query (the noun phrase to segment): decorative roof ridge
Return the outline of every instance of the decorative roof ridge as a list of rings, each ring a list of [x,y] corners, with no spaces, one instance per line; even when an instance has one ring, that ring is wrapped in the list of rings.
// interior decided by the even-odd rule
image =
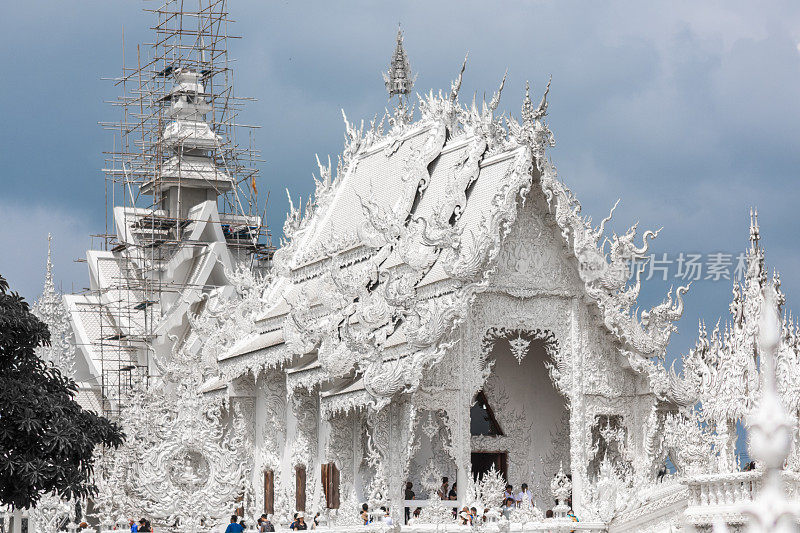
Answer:
[[[540,176],[540,185],[564,239],[578,261],[578,271],[587,293],[598,305],[605,325],[623,344],[631,357],[663,358],[670,337],[675,328],[673,322],[679,319],[683,311],[683,297],[690,285],[678,287],[674,300],[671,288],[663,302],[647,311],[633,308],[640,292],[641,282],[638,274],[633,284],[629,286],[629,262],[645,260],[650,241],[655,238],[660,230],[643,232],[641,247],[634,244],[638,222],[621,235],[614,233],[611,238],[603,236],[605,225],[610,221],[619,200],[597,227],[592,226],[592,217],[581,215],[581,204],[569,188],[558,178],[555,167],[545,155],[545,146],[552,146],[552,135],[541,121],[547,104],[544,98],[538,112],[531,114],[534,126],[520,132],[520,138],[528,140],[533,135],[533,147]],[[527,96],[524,108],[530,100]]]
[[[444,120],[450,137],[454,137],[459,129],[467,132],[482,133],[489,132],[491,136],[490,150],[496,149],[505,132],[500,119],[493,119],[493,113],[498,104],[505,81],[505,76],[489,104],[483,101],[483,108],[480,112],[473,101],[472,108],[462,107],[457,100],[467,60],[466,56],[457,78],[452,84],[449,95],[445,98],[441,92],[436,97],[431,90],[425,98],[417,94],[422,117],[417,121],[413,121],[413,109],[404,109],[402,118],[397,111],[391,112],[387,109],[379,122],[376,115],[370,122],[369,128],[365,128],[363,119],[357,127],[349,122],[343,110],[342,114],[345,124],[345,144],[342,153],[338,158],[335,179],[333,175],[330,158],[325,166],[317,159],[321,180],[314,177],[316,188],[314,195],[308,198],[304,212],[302,202],[295,207],[290,195],[290,208],[284,225],[281,246],[276,252],[276,267],[283,272],[291,263],[297,247],[299,235],[317,218],[313,214],[323,210],[334,195],[338,185],[350,170],[353,162],[378,143],[386,142],[392,145],[417,128],[421,129],[433,122]],[[384,133],[384,126],[387,122],[391,129]]]

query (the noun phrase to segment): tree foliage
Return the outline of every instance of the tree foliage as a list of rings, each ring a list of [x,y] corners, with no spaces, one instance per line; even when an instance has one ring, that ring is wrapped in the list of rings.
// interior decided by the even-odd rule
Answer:
[[[118,426],[96,413],[84,410],[74,399],[77,389],[75,382],[61,374],[60,370],[43,362],[35,353],[36,347],[49,345],[50,335],[47,326],[33,315],[24,299],[15,292],[10,292],[7,281],[0,275],[0,502],[22,508],[33,507],[42,495],[54,492],[64,498],[84,497],[94,492],[95,488],[91,482],[93,467],[93,452],[98,444],[116,447],[122,444],[124,436]]]

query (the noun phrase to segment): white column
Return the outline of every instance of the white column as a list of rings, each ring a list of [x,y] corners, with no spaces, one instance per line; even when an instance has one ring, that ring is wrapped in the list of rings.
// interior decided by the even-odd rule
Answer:
[[[571,303],[570,343],[572,374],[572,387],[569,405],[570,414],[570,466],[572,477],[572,502],[573,510],[579,514],[583,502],[584,480],[587,463],[586,458],[589,436],[585,430],[584,423],[586,409],[583,393],[583,364],[584,346],[582,340],[583,328],[588,326],[579,319],[580,307],[578,298],[572,298]]]
[[[465,493],[471,473],[471,446],[470,423],[469,415],[471,400],[471,391],[465,390],[462,384],[456,396],[458,402],[454,407],[455,422],[454,427],[453,437],[456,453],[456,458],[457,478],[458,488],[457,492],[459,509],[465,505]]]
[[[352,477],[353,489],[359,501],[365,501],[366,490],[364,490],[363,481],[360,476],[359,467],[363,457],[362,440],[362,436],[364,429],[361,423],[363,417],[356,412],[352,418],[353,457],[352,466]]]
[[[404,455],[403,448],[407,441],[402,422],[402,403],[394,401],[389,405],[389,430],[388,455],[386,459],[388,463],[387,471],[388,475],[388,499],[390,503],[390,514],[395,524],[403,524],[403,480],[401,479],[404,467],[403,459]]]
[[[22,533],[22,522],[23,514],[21,510],[16,510],[16,508],[13,512],[13,525],[11,533]],[[29,523],[28,527],[31,528],[31,524]]]

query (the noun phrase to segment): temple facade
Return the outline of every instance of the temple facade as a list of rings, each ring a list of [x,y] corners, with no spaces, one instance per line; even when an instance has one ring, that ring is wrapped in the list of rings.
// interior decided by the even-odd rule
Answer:
[[[595,224],[558,176],[548,154],[555,141],[547,123],[549,82],[534,101],[527,86],[517,117],[498,114],[505,77],[490,100],[463,105],[458,98],[467,59],[447,91],[409,98],[415,79],[399,32],[385,81],[392,110],[367,127],[345,120],[346,143],[335,163],[320,164],[313,197],[289,208],[280,247],[265,261],[256,261],[258,217],[220,212],[221,196],[238,184],[213,152],[224,142],[209,115],[215,97],[205,89],[207,70],[175,64],[157,74],[171,83],[158,102],[169,119],[158,130],[161,166],[138,183],[140,194],[153,196],[153,206],[115,208],[116,246],[87,254],[92,292],[65,297],[81,379],[95,386],[95,404],[114,413],[129,435],[147,427],[147,435],[97,455],[97,495],[83,506],[108,531],[132,515],[147,515],[156,526],[189,532],[218,527],[234,511],[248,518],[271,513],[275,524],[286,528],[296,512],[320,513],[321,527],[349,533],[365,526],[359,512],[365,504],[372,526],[415,532],[464,528],[451,508],[476,507],[488,520],[481,525],[496,531],[669,531],[709,528],[716,517],[737,528],[746,520],[737,504],[754,500],[764,469],[745,470],[736,460],[737,426],[753,427],[749,415],[763,396],[761,325],[765,312],[781,313],[785,302],[778,275],[768,276],[755,212],[752,216],[745,277],[735,281],[729,325],[708,334],[703,324],[696,349],[685,355],[681,374],[666,369],[663,362],[688,286],[669,292],[660,304],[643,311],[637,301],[642,281],[630,266],[645,259],[655,231],[605,234],[611,215]],[[778,392],[792,422],[799,419],[800,345],[796,322],[783,318],[775,356]],[[795,495],[800,482],[800,438],[794,429],[780,478]],[[529,487],[531,499],[500,517],[504,483]],[[107,387],[126,368],[139,378]]]
[[[321,165],[314,198],[303,208],[293,206],[284,227],[285,242],[275,255],[272,275],[259,282],[258,303],[225,343],[213,343],[205,356],[216,361],[218,372],[204,384],[203,391],[247,404],[253,432],[253,481],[256,506],[276,513],[369,503],[372,508],[387,507],[397,523],[403,522],[404,486],[410,481],[419,500],[434,495],[444,476],[457,485],[458,506],[475,503],[475,482],[492,467],[517,488],[526,482],[540,511],[552,507],[551,482],[562,467],[571,480],[571,506],[579,514],[593,508],[602,460],[607,459],[654,480],[666,457],[647,446],[657,430],[661,399],[653,370],[682,311],[683,286],[650,311],[634,314],[639,284],[629,285],[629,263],[645,257],[653,231],[637,239],[635,229],[606,239],[602,227],[581,216],[579,202],[557,177],[546,153],[554,139],[545,122],[549,85],[537,106],[526,92],[518,119],[495,116],[504,83],[487,103],[463,107],[457,98],[463,69],[448,92],[420,97],[417,120],[401,99],[387,126],[365,129],[346,122],[348,141],[336,167]],[[245,299],[228,303],[234,310]]]

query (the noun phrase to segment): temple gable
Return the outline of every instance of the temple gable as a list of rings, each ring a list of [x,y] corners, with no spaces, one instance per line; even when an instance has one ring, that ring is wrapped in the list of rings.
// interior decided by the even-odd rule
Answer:
[[[525,203],[518,208],[517,219],[510,232],[503,241],[497,260],[496,274],[492,277],[492,285],[498,289],[517,295],[523,296],[535,293],[576,293],[580,290],[581,282],[577,272],[577,265],[567,257],[568,253],[553,219],[549,216],[546,202],[540,190],[533,188],[528,194]]]

